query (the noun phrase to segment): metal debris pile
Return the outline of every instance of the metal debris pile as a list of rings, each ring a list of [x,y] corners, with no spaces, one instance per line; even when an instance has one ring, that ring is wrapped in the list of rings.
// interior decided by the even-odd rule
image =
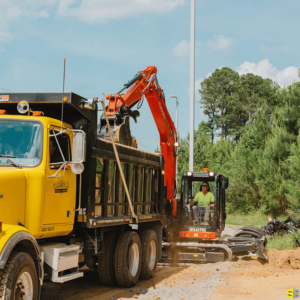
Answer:
[[[282,221],[278,219],[269,217],[269,223],[261,228],[262,232],[263,230],[264,235],[268,235],[270,236],[275,234],[276,233],[282,233],[289,234],[298,231],[300,228],[300,219],[296,219],[291,215],[289,215],[286,220]],[[294,212],[298,214],[299,214],[300,211]]]

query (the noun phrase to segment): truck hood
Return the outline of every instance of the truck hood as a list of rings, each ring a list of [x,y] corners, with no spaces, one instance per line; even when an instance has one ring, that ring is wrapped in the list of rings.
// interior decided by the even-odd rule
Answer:
[[[0,167],[0,222],[13,225],[24,224],[25,220],[25,190],[26,178],[25,173],[23,169],[19,169],[15,167]]]

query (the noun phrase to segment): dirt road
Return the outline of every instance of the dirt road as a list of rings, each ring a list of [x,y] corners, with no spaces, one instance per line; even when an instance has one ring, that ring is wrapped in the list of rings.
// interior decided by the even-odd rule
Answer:
[[[42,300],[120,300],[137,299],[144,300],[148,299],[155,300],[208,300],[212,299],[229,300],[246,300],[250,299],[275,300],[287,299],[287,289],[295,288],[300,290],[300,247],[295,251],[281,251],[273,250],[269,252],[269,264],[253,256],[241,258],[234,261],[204,264],[199,265],[178,267],[158,266],[157,270],[153,279],[146,281],[139,281],[135,288],[127,289],[117,287],[111,288],[99,286],[98,273],[85,268],[85,277],[73,281],[62,284],[55,284],[46,281],[42,288]],[[222,234],[232,236],[239,226],[227,226]]]
[[[113,300],[138,299],[142,300],[149,299],[160,300],[171,299],[178,300],[221,299],[232,299],[236,300],[261,299],[265,300],[272,299],[287,299],[287,289],[293,288],[300,289],[300,269],[293,269],[289,266],[281,266],[277,264],[264,263],[255,257],[247,257],[236,261],[210,264],[205,264],[188,267],[173,267],[159,266],[157,271],[153,279],[148,281],[139,281],[137,285],[131,289],[101,287],[98,282],[97,273],[86,270],[83,278],[63,284],[57,284],[46,282],[42,288],[42,300],[94,300],[98,299],[101,300],[108,299]]]

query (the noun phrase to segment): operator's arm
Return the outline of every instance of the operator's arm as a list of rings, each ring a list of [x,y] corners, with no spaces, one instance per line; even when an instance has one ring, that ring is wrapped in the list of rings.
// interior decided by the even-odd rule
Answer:
[[[196,203],[200,200],[198,199],[199,197],[198,192],[194,198],[195,199],[188,204],[191,206],[192,206],[196,204],[198,204]]]
[[[210,207],[213,208],[214,206],[214,196],[211,192],[211,201],[210,199],[211,202]]]

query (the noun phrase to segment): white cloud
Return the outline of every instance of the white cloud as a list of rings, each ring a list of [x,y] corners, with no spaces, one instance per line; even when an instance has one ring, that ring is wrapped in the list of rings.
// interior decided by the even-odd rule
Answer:
[[[270,63],[268,59],[264,59],[257,63],[252,63],[247,61],[242,64],[236,69],[237,71],[240,75],[249,73],[253,73],[254,75],[258,75],[264,78],[269,78],[278,83],[281,87],[290,85],[295,81],[299,81],[298,72],[296,67],[292,66],[290,66],[282,70],[279,70],[274,66]]]
[[[186,40],[183,40],[176,44],[173,50],[174,57],[175,56],[181,58],[188,58],[190,54],[190,42]]]
[[[231,46],[233,44],[233,40],[231,38],[227,38],[223,36],[225,35],[220,35],[218,36],[214,36],[213,39],[208,41],[207,44],[209,47],[215,50],[228,50]]]
[[[0,41],[4,42],[8,42],[14,38],[14,35],[9,31],[9,27],[12,22],[14,22],[23,17],[34,18],[41,18],[50,17],[48,12],[49,6],[53,4],[58,3],[58,0],[45,0],[41,1],[35,0],[0,0]]]
[[[184,0],[80,0],[82,1],[74,0],[60,0],[60,2],[57,11],[58,15],[62,17],[72,17],[88,23],[105,22],[114,19],[139,16],[139,15],[153,13],[165,13],[172,10],[178,6],[184,4]]]
[[[204,79],[205,78],[200,78],[196,80],[195,83],[195,99],[199,99],[198,98],[200,99],[199,91],[201,87],[201,83]],[[206,76],[206,77],[207,78],[209,75]]]
[[[190,43],[189,41],[184,39],[185,40],[183,40],[176,44],[173,50],[173,52],[174,56],[179,58],[182,59],[189,58],[190,56]],[[196,41],[195,44],[196,47],[202,45],[200,41]],[[195,50],[195,51],[196,56],[199,52],[197,48]]]
[[[200,78],[195,81],[195,98],[197,101],[198,97],[200,99],[199,91],[201,87],[201,83],[202,81],[210,76],[211,76],[212,72],[209,72],[206,76],[205,78]],[[190,86],[187,90],[188,95],[190,95]]]
[[[116,19],[139,16],[143,14],[156,13],[166,13],[172,10],[178,6],[184,4],[184,0],[0,0],[0,42],[9,42],[15,37],[9,29],[11,23],[23,18],[42,18],[49,17],[51,11],[56,10],[56,14],[64,18],[75,18],[88,23],[105,22]]]

